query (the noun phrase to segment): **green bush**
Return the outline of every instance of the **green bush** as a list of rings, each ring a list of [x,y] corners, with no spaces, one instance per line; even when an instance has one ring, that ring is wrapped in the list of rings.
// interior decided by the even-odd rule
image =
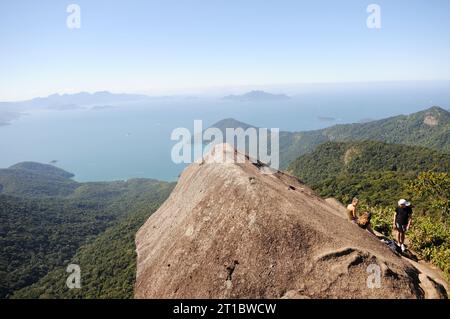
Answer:
[[[373,229],[378,232],[391,239],[392,232],[393,220],[393,212],[391,209],[379,207],[376,207],[367,209],[372,213],[371,225]]]
[[[439,222],[427,216],[418,216],[414,218],[412,226],[408,236],[410,240],[412,248],[423,258],[428,261],[430,261],[444,271],[448,279],[450,278],[450,229],[449,225],[442,222]]]
[[[450,173],[446,172],[435,172],[429,171],[427,172],[421,172],[416,179],[405,185],[409,193],[413,194],[413,199],[417,202],[422,204],[425,211],[437,212],[439,216],[446,218],[450,217]]]

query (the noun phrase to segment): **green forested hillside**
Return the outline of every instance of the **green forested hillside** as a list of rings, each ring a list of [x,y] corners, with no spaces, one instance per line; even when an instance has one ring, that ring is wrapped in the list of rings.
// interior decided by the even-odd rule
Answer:
[[[80,246],[106,229],[115,218],[114,213],[81,201],[77,203],[55,199],[35,199],[31,200],[0,195],[0,243],[1,247],[0,262],[0,276],[1,280],[0,297],[8,296],[12,291],[29,285],[33,283],[57,265],[67,263]]]
[[[370,141],[363,142],[328,142],[321,145],[312,153],[301,156],[290,165],[290,171],[309,185],[323,197],[334,197],[344,203],[349,203],[352,197],[357,196],[361,201],[360,210],[370,210],[373,214],[373,227],[387,236],[391,236],[393,215],[398,199],[405,198],[412,201],[414,208],[413,224],[408,236],[411,241],[411,247],[425,259],[431,261],[443,270],[450,279],[450,154],[442,153],[428,148],[399,145]]]
[[[381,120],[364,123],[344,125],[339,125],[323,130],[325,135],[331,140],[375,140],[390,143],[422,146],[440,150],[450,153],[450,113],[439,107],[433,107],[426,110],[408,115],[401,115]]]
[[[68,179],[74,177],[74,174],[68,172],[53,165],[34,162],[23,162],[10,166],[9,169],[16,170],[29,171],[27,172],[45,175],[49,177],[56,177]]]
[[[36,167],[43,167],[36,163],[26,165],[33,168],[29,173],[21,166],[0,171],[0,176],[7,190],[15,189],[20,196],[0,195],[0,298],[10,297],[17,290],[27,291],[27,287],[35,283],[55,268],[67,265],[80,248],[87,244],[91,244],[95,238],[106,230],[117,225],[129,216],[142,216],[138,213],[144,206],[151,210],[165,200],[173,187],[172,183],[161,182],[149,179],[141,179],[103,183],[75,183],[70,178],[70,173],[49,168],[45,171],[36,172]],[[58,190],[58,184],[54,185],[55,177],[65,185],[74,183],[75,187],[69,192],[70,188],[66,188],[63,193],[53,190]],[[134,235],[134,229],[126,229],[115,235],[121,238],[127,238]],[[125,244],[122,250],[117,250],[118,255],[130,257]],[[33,185],[28,184],[31,175]],[[101,265],[108,265],[105,261]],[[134,260],[127,261],[132,264]]]
[[[402,115],[375,121],[363,123],[336,125],[328,128],[317,130],[301,132],[288,132],[284,131],[280,132],[280,164],[282,169],[288,168],[286,167],[299,156],[313,151],[319,145],[329,141],[340,141],[371,140],[389,143],[402,144],[414,146],[422,146],[450,153],[450,113],[442,108],[437,107],[433,107],[426,110],[408,115]],[[252,126],[232,119],[226,119],[215,124],[212,126],[220,128],[223,132],[225,127],[241,127],[245,129]]]
[[[66,271],[67,264],[59,265],[34,284],[14,293],[12,298],[107,298],[134,298],[134,286],[136,271],[136,257],[134,240],[137,230],[158,207],[159,203],[143,203],[131,213],[121,218],[112,226],[102,233],[91,242],[81,247],[74,256],[70,259],[70,263],[79,265],[81,270],[81,289],[67,289],[66,280],[69,275]]]
[[[25,162],[14,165],[7,169],[0,169],[0,194],[3,194],[15,196],[38,197],[49,196],[66,196],[72,193],[79,185],[78,183],[72,180],[73,174],[67,172],[51,165],[29,162]]]
[[[286,138],[290,139],[291,143],[286,143],[286,149],[282,163],[286,165],[291,162],[300,155],[313,151],[318,145],[328,141],[345,141],[368,140],[378,141],[388,143],[427,147],[447,153],[450,153],[450,112],[438,107],[433,107],[426,110],[408,115],[401,115],[381,120],[363,123],[336,125],[325,129],[314,131],[285,134]],[[281,140],[279,144],[284,144]]]
[[[450,172],[450,112],[437,107],[406,116],[400,116],[367,123],[359,124],[340,125],[309,133],[324,136],[331,141],[312,147],[313,143],[305,143],[313,148],[291,162],[289,166],[290,171],[312,187],[324,197],[335,197],[344,202],[349,202],[353,196],[359,196],[366,205],[381,207],[393,207],[399,198],[419,199],[417,192],[410,186],[415,184],[422,172],[446,173]],[[430,209],[430,198],[423,200],[418,200],[414,203],[418,211],[435,214],[443,218],[442,210]],[[437,184],[428,188],[428,192],[432,193]],[[381,142],[379,140],[400,143],[394,144]],[[444,196],[448,202],[448,197]],[[427,179],[422,182],[426,183]]]
[[[322,196],[340,195],[350,197],[354,194],[364,194],[371,204],[386,204],[392,202],[391,197],[406,196],[401,186],[406,181],[414,178],[421,172],[427,171],[444,172],[450,171],[450,154],[443,153],[430,149],[421,147],[383,143],[374,141],[354,142],[327,142],[317,147],[315,151],[301,156],[289,165],[289,170],[303,181],[319,191]]]

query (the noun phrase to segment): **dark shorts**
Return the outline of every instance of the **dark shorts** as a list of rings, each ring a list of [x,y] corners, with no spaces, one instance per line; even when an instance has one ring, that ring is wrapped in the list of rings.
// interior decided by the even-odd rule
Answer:
[[[407,225],[404,225],[397,223],[396,224],[397,229],[401,232],[406,232],[407,230]]]

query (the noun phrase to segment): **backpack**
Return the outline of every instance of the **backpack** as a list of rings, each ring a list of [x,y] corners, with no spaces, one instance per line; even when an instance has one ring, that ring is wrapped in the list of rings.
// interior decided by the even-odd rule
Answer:
[[[401,248],[394,242],[396,241],[390,240],[386,240],[388,241],[384,241],[389,248],[395,253],[400,253],[401,255]]]

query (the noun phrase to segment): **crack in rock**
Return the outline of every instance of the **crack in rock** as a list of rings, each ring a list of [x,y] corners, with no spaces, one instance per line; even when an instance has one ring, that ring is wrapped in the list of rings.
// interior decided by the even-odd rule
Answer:
[[[236,267],[239,263],[237,260],[235,260],[232,265],[226,267],[227,273],[227,279],[225,280],[230,281],[232,280],[232,276],[234,272]]]

